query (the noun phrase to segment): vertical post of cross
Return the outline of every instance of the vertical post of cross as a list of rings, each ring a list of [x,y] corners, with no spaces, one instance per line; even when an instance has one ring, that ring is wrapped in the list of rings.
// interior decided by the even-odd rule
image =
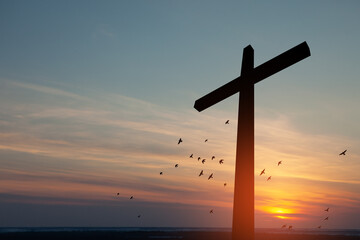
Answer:
[[[254,68],[254,50],[250,45],[243,49],[243,56],[241,74],[246,80],[239,94],[238,126],[237,137],[236,159],[235,172],[234,196],[233,209],[232,240],[254,240],[254,84],[253,79],[248,77],[252,72]]]

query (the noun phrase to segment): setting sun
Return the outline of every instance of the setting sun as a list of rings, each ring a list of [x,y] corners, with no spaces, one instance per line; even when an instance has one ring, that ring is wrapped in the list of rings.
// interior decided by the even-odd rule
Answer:
[[[296,213],[293,209],[283,208],[278,207],[274,207],[264,206],[264,207],[260,208],[264,211],[268,213],[277,214],[291,214]]]
[[[266,206],[259,207],[259,211],[260,210],[267,214],[271,217],[273,218],[286,219],[290,219],[294,220],[299,218],[297,217],[293,216],[297,214],[301,211],[288,208],[275,207],[267,206]]]

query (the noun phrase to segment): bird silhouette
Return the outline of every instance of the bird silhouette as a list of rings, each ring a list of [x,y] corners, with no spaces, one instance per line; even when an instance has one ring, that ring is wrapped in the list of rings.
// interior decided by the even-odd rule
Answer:
[[[119,193],[116,194],[119,195]]]
[[[223,164],[224,162],[224,160],[222,158],[220,161],[219,159],[219,164]]]
[[[225,124],[229,124],[229,120],[228,119],[225,123]]]
[[[202,164],[204,164],[206,159],[203,159],[202,162]]]
[[[327,217],[323,220],[326,221],[324,220],[329,220],[329,217]]]
[[[191,154],[189,158],[193,158],[193,154]]]
[[[131,196],[130,199],[133,199],[133,196]]]
[[[163,172],[160,172],[160,175],[163,175]]]
[[[184,141],[180,138],[178,141],[178,145],[179,144]]]
[[[136,216],[139,218],[142,216],[140,215]]]
[[[211,209],[209,213],[212,214],[213,214],[213,209]]]
[[[320,225],[316,228],[321,229],[321,225]]]
[[[345,154],[347,150],[344,151],[339,154],[340,155],[345,155]]]
[[[278,167],[281,163],[282,165],[282,161],[279,161],[278,163]]]
[[[213,179],[213,174],[212,172],[208,178],[209,181],[212,177]]]
[[[175,164],[175,168],[179,167],[178,166],[178,164]]]
[[[201,158],[202,157],[198,157],[198,162]]]
[[[227,186],[227,183],[224,183],[224,187]]]
[[[290,230],[294,227],[291,225],[287,228]]]
[[[203,175],[204,175],[203,172],[203,171],[202,169],[199,175],[199,177]]]
[[[215,156],[212,156],[212,160],[216,159],[215,158]]]
[[[271,180],[271,176],[270,175],[267,179],[267,181]]]
[[[264,174],[265,174],[265,170],[264,168],[260,174],[260,176]]]
[[[323,211],[325,211],[329,212],[329,208],[328,208]]]
[[[207,142],[209,140],[207,139],[204,141]]]
[[[285,223],[284,226],[283,224],[281,228],[286,228],[287,226]]]

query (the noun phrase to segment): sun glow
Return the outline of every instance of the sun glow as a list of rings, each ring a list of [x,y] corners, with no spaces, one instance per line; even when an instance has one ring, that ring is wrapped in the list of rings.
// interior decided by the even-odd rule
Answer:
[[[271,215],[272,217],[282,219],[295,219],[297,218],[292,215],[297,213],[299,212],[293,209],[287,208],[274,207],[264,206],[265,207],[261,207],[261,210]]]
[[[283,208],[275,207],[265,207],[262,209],[266,212],[273,214],[292,214],[296,212],[292,209]]]

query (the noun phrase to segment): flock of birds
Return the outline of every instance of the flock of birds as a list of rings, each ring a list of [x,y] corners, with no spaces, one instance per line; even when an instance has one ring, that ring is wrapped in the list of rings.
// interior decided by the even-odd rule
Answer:
[[[206,160],[204,157],[203,159],[199,156],[197,159],[199,163],[201,159],[201,163],[204,164],[205,164]],[[201,177],[203,174],[204,176],[204,170],[201,170],[198,176]],[[224,159],[221,159],[218,161],[220,165],[224,163]],[[208,176],[208,180],[209,180],[213,178],[213,173],[212,173]],[[178,143],[178,145],[183,142],[182,138],[179,138]],[[189,158],[194,158],[194,153],[190,154]],[[212,155],[211,160],[213,160],[217,157],[213,156]],[[229,124],[229,120],[228,119],[225,123],[225,124]],[[208,139],[205,139],[204,143],[208,142]],[[222,185],[227,186],[227,184],[226,182]],[[213,213],[213,209],[212,210],[211,208],[210,213]],[[176,167],[179,165],[177,164],[174,166]]]
[[[324,218],[323,221],[328,221],[329,220],[329,216],[328,216]],[[329,212],[329,206],[328,208],[323,211]],[[322,225],[320,225],[316,228],[321,229]],[[345,155],[345,154],[346,153],[342,154]]]
[[[281,229],[285,229],[292,230],[293,228],[292,224],[291,226],[290,224],[287,228],[287,224],[285,224],[281,226]],[[327,217],[322,220],[325,221],[329,220],[329,219],[328,215]],[[323,211],[329,212],[329,208],[328,208]],[[320,225],[316,228],[321,229],[322,225]]]
[[[294,226],[290,225],[287,227],[287,225],[285,224],[281,226],[282,229],[286,228],[284,229],[289,228],[287,229],[291,230],[294,228],[292,227]],[[339,156],[343,155],[344,157],[346,154],[347,150],[345,150],[339,154]],[[321,221],[327,221],[329,220],[329,216],[327,216]],[[324,210],[324,211],[328,213],[330,208],[329,207]],[[264,174],[265,172],[265,168],[261,173],[260,175]],[[322,225],[317,226],[318,229],[321,229],[322,227]],[[281,163],[281,162],[280,160],[278,163],[278,167]],[[270,178],[271,180],[271,175]],[[269,181],[269,178],[268,179]]]
[[[285,224],[281,226],[281,229],[285,229],[292,230],[293,228],[293,226],[291,225],[287,226],[287,224]],[[201,159],[201,163],[204,164],[205,164],[206,160],[205,158],[198,157],[197,160],[200,161]],[[340,155],[346,155],[347,150],[345,150],[338,155],[342,156]],[[203,174],[204,176],[204,171],[202,170],[201,170],[198,176],[201,177]],[[218,161],[220,165],[224,163],[224,159],[221,159]],[[213,177],[213,173],[212,173],[208,176],[208,180],[212,179]],[[178,145],[182,143],[183,142],[182,138],[179,138],[178,143]],[[265,169],[263,169],[260,174],[260,176],[264,175],[265,173]],[[323,221],[327,221],[329,220],[329,216],[328,216],[324,218]],[[214,209],[212,209],[208,212],[211,214],[215,213],[214,212]],[[277,166],[280,166],[282,163],[282,161],[278,161]],[[194,154],[190,154],[189,158],[194,158]],[[272,176],[269,176],[266,181],[272,180],[271,179]],[[212,156],[210,160],[214,160],[216,156]],[[175,163],[175,168],[178,168],[179,164]],[[130,196],[130,200],[134,199],[134,196]],[[225,123],[225,124],[229,124],[229,120],[228,119]],[[163,175],[163,173],[164,172],[160,171],[159,175]],[[329,212],[329,208],[328,208],[323,211]],[[322,225],[320,225],[316,228],[321,229]],[[224,185],[225,188],[227,185],[226,181],[223,185]],[[204,143],[208,142],[208,139],[205,139]],[[141,214],[140,214],[136,217],[140,218],[141,216]],[[120,194],[118,191],[117,196],[121,195]]]
[[[206,160],[205,158],[198,157],[197,159],[199,163],[201,159],[201,162],[203,164],[205,164]],[[214,178],[214,173],[210,173],[207,178],[209,180],[213,178]],[[204,170],[201,170],[199,174],[197,175],[200,177],[204,175]],[[224,164],[224,159],[221,159],[218,161],[220,165]],[[182,138],[179,138],[177,145],[178,143],[178,145],[182,143],[183,142]],[[214,212],[214,209],[210,209],[209,212],[211,214],[215,213]],[[194,158],[194,153],[190,154],[189,158]],[[179,166],[179,164],[177,163],[173,166],[176,168],[180,167]],[[162,171],[159,172],[160,175],[164,175],[164,172]],[[217,157],[213,156],[212,155],[211,160],[213,160]],[[225,188],[227,185],[226,181],[223,185]],[[134,199],[134,196],[130,196],[130,200]],[[229,124],[229,120],[228,119],[225,123],[225,124]],[[204,141],[205,143],[208,142],[208,139],[205,139]],[[140,214],[136,217],[140,218],[141,216],[141,214]],[[120,194],[118,191],[117,196],[120,196]]]

